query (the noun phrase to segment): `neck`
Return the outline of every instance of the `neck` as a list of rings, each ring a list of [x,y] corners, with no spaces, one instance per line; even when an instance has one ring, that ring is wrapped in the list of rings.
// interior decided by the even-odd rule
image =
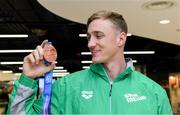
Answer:
[[[125,56],[121,57],[121,58],[117,60],[112,62],[106,63],[104,65],[105,68],[107,73],[111,80],[114,80],[118,75],[118,74],[122,73],[122,72],[126,67],[126,63],[124,57]]]

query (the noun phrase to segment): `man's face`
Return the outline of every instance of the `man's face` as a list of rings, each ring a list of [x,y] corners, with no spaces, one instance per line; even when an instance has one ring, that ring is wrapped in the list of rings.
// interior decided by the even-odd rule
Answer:
[[[96,19],[89,24],[87,32],[88,36],[88,46],[92,54],[92,59],[93,63],[107,63],[115,59],[116,56],[119,49],[118,42],[117,44],[118,34],[118,30],[116,30],[113,24],[108,20],[100,19]]]

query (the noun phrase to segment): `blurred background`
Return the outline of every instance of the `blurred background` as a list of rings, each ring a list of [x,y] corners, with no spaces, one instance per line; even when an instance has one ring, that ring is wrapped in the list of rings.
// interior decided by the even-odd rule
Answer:
[[[127,22],[129,29],[128,37],[124,53],[126,57],[132,57],[136,70],[142,72],[165,88],[170,99],[174,113],[180,113],[180,12],[180,0],[85,0],[87,1],[79,0],[0,0],[0,113],[3,114],[6,109],[9,98],[8,97],[12,89],[14,81],[18,78],[22,71],[23,57],[27,55],[40,44],[43,40],[48,39],[56,48],[58,53],[57,66],[54,70],[53,76],[55,80],[58,78],[70,73],[80,70],[88,68],[91,63],[91,55],[87,47],[86,30],[86,21],[89,16],[96,11],[101,10],[111,10],[123,14],[123,15]],[[40,90],[42,86],[41,82],[39,82]]]

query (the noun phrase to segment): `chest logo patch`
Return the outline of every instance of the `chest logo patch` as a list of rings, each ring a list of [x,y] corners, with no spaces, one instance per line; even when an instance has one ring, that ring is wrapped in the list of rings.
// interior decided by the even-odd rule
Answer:
[[[89,99],[93,97],[93,91],[81,91],[81,96],[85,99]]]
[[[137,94],[133,93],[135,94],[129,93],[128,94],[124,94],[124,98],[125,97],[127,102],[130,103],[140,101],[146,100],[146,96],[141,96]]]

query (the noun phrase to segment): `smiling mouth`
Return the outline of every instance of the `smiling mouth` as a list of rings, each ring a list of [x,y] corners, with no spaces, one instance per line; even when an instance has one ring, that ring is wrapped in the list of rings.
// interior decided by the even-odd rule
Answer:
[[[95,51],[91,51],[92,55],[96,55],[99,51],[100,50],[93,50]]]

